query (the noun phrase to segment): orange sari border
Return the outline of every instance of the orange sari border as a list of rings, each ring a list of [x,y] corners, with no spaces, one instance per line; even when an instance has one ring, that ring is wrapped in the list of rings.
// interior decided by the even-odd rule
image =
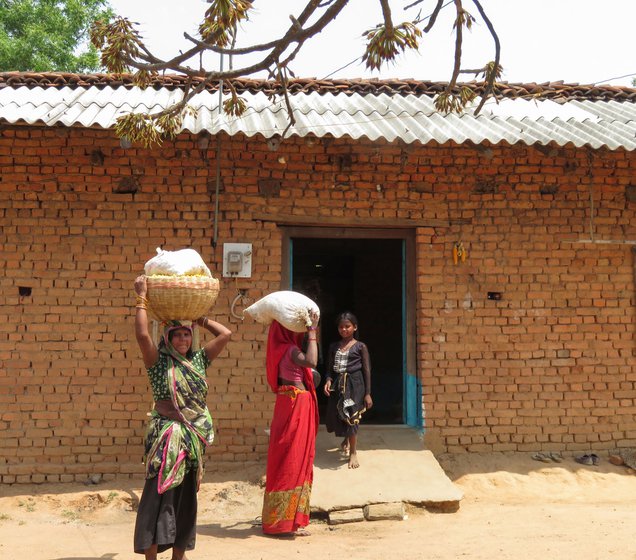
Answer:
[[[266,492],[264,500],[262,520],[264,531],[271,534],[294,532],[297,528],[308,526],[310,518],[310,499],[312,487],[312,483],[306,482],[303,485],[287,491],[280,491]]]

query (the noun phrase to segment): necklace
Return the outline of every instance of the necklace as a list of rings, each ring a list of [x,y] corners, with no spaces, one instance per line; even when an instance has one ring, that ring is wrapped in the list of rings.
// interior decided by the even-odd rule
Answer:
[[[339,349],[342,353],[350,349],[356,342],[356,341],[357,340],[353,339],[349,341],[343,346],[341,345],[340,344]]]

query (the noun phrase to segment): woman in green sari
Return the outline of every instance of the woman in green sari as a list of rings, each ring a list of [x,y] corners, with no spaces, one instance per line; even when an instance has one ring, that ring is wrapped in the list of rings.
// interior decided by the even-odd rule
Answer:
[[[159,345],[155,345],[149,333],[146,300],[146,276],[139,276],[135,282],[136,300],[135,333],[147,370],[155,404],[146,432],[144,460],[146,467],[146,480],[137,514],[134,539],[134,550],[149,560],[156,560],[157,554],[172,547],[172,560],[182,560],[186,550],[194,549],[196,534],[197,494],[203,473],[203,456],[206,447],[212,443],[214,436],[212,419],[206,404],[208,388],[205,370],[226,346],[232,334],[226,327],[206,317],[198,318],[195,323],[215,336],[198,351],[192,351],[192,326],[174,321],[167,324]]]

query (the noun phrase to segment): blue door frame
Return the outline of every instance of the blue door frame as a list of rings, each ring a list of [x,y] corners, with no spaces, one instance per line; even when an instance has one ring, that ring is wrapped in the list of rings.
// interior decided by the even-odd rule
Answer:
[[[407,275],[408,271],[407,266],[407,253],[406,240],[403,240],[402,245],[402,339],[403,345],[402,354],[403,404],[403,413],[404,423],[411,427],[421,428],[423,424],[422,405],[422,388],[416,371],[409,371],[407,358],[408,354],[407,314]]]

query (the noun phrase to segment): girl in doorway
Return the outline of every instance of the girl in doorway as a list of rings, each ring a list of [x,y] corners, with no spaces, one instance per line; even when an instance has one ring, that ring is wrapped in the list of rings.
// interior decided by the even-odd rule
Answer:
[[[348,468],[359,468],[356,445],[360,419],[364,411],[370,409],[373,405],[371,394],[371,369],[369,353],[366,344],[358,340],[354,336],[358,328],[358,319],[349,311],[340,314],[336,322],[341,340],[330,345],[328,355],[328,363],[324,392],[329,398],[327,407],[326,426],[328,432],[344,438],[341,444],[341,450],[349,455]]]

